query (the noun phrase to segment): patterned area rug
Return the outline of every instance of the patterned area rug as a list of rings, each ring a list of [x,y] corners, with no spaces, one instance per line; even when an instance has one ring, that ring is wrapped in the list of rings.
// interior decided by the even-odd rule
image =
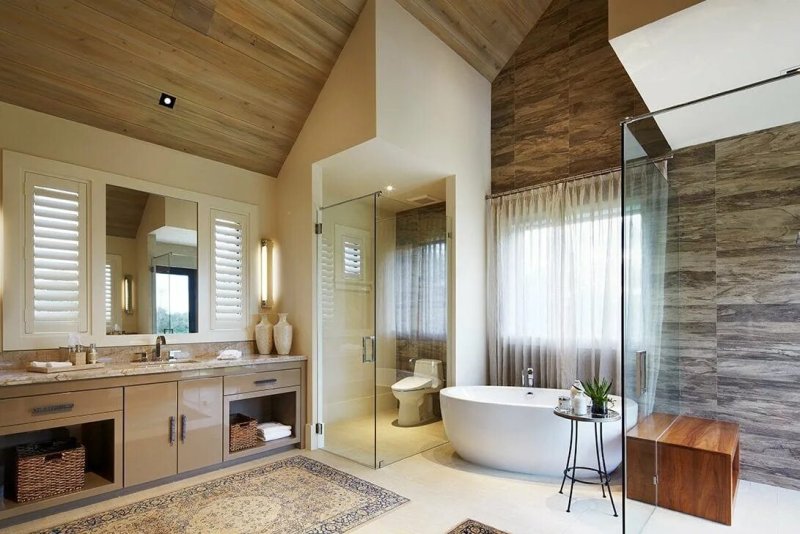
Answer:
[[[52,534],[123,533],[159,534],[184,532],[240,534],[249,533],[290,533],[327,534],[347,531],[405,503],[407,499],[383,488],[303,456],[295,456],[265,466],[204,483],[75,521],[43,532]]]
[[[450,534],[508,534],[504,531],[499,530],[487,525],[471,519],[468,519],[447,533]]]

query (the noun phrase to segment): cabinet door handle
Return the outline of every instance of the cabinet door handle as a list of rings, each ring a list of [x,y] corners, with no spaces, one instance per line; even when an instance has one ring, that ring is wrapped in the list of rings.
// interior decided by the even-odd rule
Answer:
[[[169,416],[169,443],[171,446],[174,445],[176,438],[176,418],[173,416]]]
[[[74,407],[74,403],[62,403],[64,404],[59,404],[36,407],[32,408],[32,415],[43,415],[55,413],[60,413],[67,412],[71,411]]]
[[[271,378],[267,379],[263,379],[254,381],[255,386],[256,385],[262,385],[275,383],[277,382],[277,378]]]
[[[187,416],[184,414],[180,416],[180,426],[181,424],[180,433],[180,437],[181,443],[185,443],[187,428],[186,430],[187,424]]]

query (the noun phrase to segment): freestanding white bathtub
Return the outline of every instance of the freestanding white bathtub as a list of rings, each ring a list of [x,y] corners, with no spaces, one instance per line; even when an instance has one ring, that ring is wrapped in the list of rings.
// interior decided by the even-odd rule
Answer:
[[[441,409],[446,433],[457,453],[467,461],[501,470],[546,476],[561,477],[566,463],[570,434],[570,421],[554,415],[553,410],[557,404],[559,395],[569,394],[568,390],[491,386],[458,386],[443,389],[440,393]],[[610,473],[619,466],[622,460],[622,421],[603,425],[606,466]],[[593,424],[579,423],[578,465],[592,467],[597,465]],[[637,420],[638,405],[629,399],[626,403],[626,419],[631,428]],[[615,402],[613,409],[619,410],[621,397],[611,396]]]

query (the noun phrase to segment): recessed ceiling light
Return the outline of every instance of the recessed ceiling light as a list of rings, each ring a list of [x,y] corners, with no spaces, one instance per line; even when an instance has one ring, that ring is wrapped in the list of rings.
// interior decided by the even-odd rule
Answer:
[[[170,109],[174,107],[176,100],[174,96],[164,93],[162,93],[159,100],[159,104],[166,107],[170,108]]]
[[[387,185],[385,189],[388,192],[390,192],[394,190],[394,186],[392,185]]]

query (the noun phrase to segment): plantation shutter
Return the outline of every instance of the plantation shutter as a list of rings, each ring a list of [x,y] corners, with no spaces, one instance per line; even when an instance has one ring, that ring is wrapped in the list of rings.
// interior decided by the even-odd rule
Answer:
[[[362,264],[363,260],[362,255],[362,247],[360,243],[353,239],[348,239],[346,238],[343,243],[343,271],[346,277],[361,279],[362,277]]]
[[[111,263],[106,263],[104,271],[104,293],[105,315],[105,321],[107,330],[112,326],[113,316],[113,307],[112,286],[113,282],[112,267]]]
[[[214,291],[213,295],[215,328],[222,329],[244,327],[246,305],[246,275],[245,224],[246,218],[240,215],[221,212],[214,210],[212,214],[213,234],[213,269]]]
[[[26,186],[26,334],[86,332],[88,328],[88,287],[86,277],[86,245],[87,241],[86,220],[86,185],[75,181],[28,173],[25,178]]]

